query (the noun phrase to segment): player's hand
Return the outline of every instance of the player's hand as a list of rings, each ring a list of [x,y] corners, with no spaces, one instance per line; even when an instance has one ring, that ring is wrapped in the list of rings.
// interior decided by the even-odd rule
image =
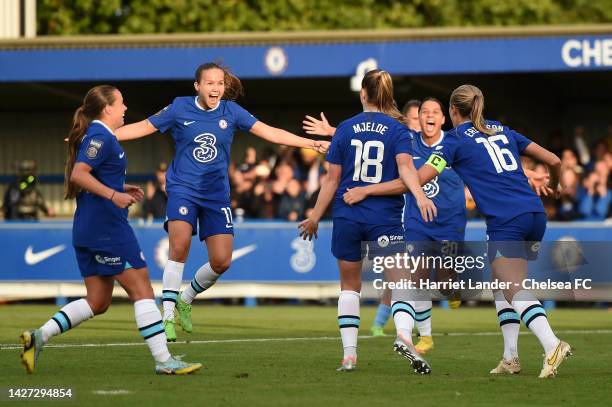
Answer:
[[[366,191],[364,187],[356,187],[352,188],[347,188],[347,191],[343,195],[343,199],[345,203],[351,206],[360,202],[364,200],[368,196]]]
[[[416,198],[417,207],[419,208],[422,218],[427,222],[433,221],[437,214],[437,209],[434,204],[433,201],[423,195],[423,198]]]
[[[335,132],[335,128],[330,125],[323,112],[320,113],[321,119],[320,120],[308,115],[306,115],[303,121],[303,129],[307,134],[325,136],[333,136]]]
[[[129,194],[127,193],[115,192],[111,199],[112,202],[118,207],[123,209],[127,208],[133,204],[137,202],[135,198]]]
[[[538,196],[552,196],[554,193],[553,189],[548,186],[550,178],[549,174],[541,174],[533,173],[528,179],[529,183],[534,190]]]
[[[317,240],[318,236],[317,232],[318,230],[318,221],[314,219],[309,217],[303,221],[297,226],[300,231],[300,235],[304,240],[308,239],[311,242],[313,235]]]
[[[130,195],[138,202],[142,201],[144,198],[144,192],[140,187],[133,185],[128,184],[124,184],[124,188],[125,192],[126,193]]]
[[[311,149],[318,152],[318,153],[325,154],[328,150],[331,143],[327,141],[315,140],[314,139]]]

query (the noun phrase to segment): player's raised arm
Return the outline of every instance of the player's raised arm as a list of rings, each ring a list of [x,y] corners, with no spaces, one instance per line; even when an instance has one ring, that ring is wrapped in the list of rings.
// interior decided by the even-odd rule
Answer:
[[[320,113],[321,118],[320,120],[308,115],[306,115],[303,121],[303,130],[308,134],[314,135],[327,136],[331,137],[335,134],[336,128],[330,125],[323,112]]]
[[[153,125],[148,119],[144,119],[144,120],[131,124],[123,126],[115,131],[115,135],[119,141],[123,141],[132,140],[147,136],[156,132],[157,128],[153,126]]]
[[[258,121],[251,127],[250,132],[255,135],[270,142],[277,144],[281,144],[296,147],[312,149],[320,153],[324,153],[328,150],[330,142],[322,141],[313,140],[298,136],[282,129],[270,126],[260,121]]]
[[[316,239],[317,237],[318,223],[334,198],[340,182],[342,170],[342,166],[337,164],[330,163],[327,177],[322,183],[320,191],[314,208],[309,218],[306,219],[299,224],[300,234],[304,239],[312,240],[313,234]]]

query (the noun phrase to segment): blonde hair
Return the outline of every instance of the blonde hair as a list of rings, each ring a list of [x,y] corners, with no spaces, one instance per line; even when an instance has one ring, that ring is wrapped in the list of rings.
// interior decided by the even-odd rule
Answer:
[[[367,72],[362,81],[362,89],[365,90],[368,103],[374,106],[381,112],[399,121],[403,124],[407,126],[407,122],[405,118],[398,109],[394,99],[393,82],[390,74],[383,70],[377,69]]]
[[[489,135],[494,135],[495,131],[487,127],[483,117],[484,105],[484,97],[480,89],[474,85],[466,84],[460,86],[453,91],[450,98],[450,105],[455,107],[462,117],[469,117],[474,127],[480,132]]]

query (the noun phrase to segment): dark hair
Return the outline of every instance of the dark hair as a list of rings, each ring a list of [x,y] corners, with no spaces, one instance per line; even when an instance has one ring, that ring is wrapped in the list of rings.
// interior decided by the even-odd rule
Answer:
[[[199,83],[201,81],[203,72],[212,69],[221,69],[224,73],[224,87],[225,87],[223,99],[230,100],[235,100],[244,95],[244,89],[240,79],[231,73],[228,67],[216,62],[209,62],[199,66],[196,70],[195,75],[195,82]]]
[[[379,111],[401,122],[402,124],[407,125],[406,119],[403,116],[398,109],[393,96],[393,86],[392,79],[389,73],[383,70],[377,69],[366,73],[362,81],[362,89],[364,89],[366,93],[366,101],[370,104],[376,106]]]
[[[420,107],[422,103],[420,100],[416,99],[411,99],[405,103],[401,111],[402,115],[406,115],[409,110],[410,109],[414,107],[420,109]]]
[[[68,135],[68,158],[65,167],[65,178],[64,182],[65,190],[64,199],[70,199],[75,198],[80,191],[79,187],[70,181],[71,174],[75,164],[79,146],[86,131],[93,120],[99,117],[103,110],[108,105],[112,105],[115,101],[114,92],[117,88],[110,85],[99,85],[89,90],[86,95],[81,106],[77,108],[73,116],[72,125]]]
[[[437,103],[442,111],[442,112],[444,116],[444,107],[441,101],[436,98],[432,97],[427,97],[420,103],[419,109],[419,113],[424,103],[430,101]]]
[[[484,97],[480,89],[473,85],[466,84],[460,86],[453,91],[450,98],[450,105],[455,107],[462,117],[469,117],[474,127],[480,132],[489,135],[495,135],[495,130],[486,127],[483,114],[484,108]]]

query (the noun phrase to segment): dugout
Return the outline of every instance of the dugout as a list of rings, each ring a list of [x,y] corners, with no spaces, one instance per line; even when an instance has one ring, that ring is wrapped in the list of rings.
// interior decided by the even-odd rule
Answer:
[[[194,34],[132,36],[53,37],[0,41],[0,182],[5,183],[11,179],[15,160],[29,158],[37,161],[43,191],[58,213],[68,215],[72,213],[72,204],[61,200],[65,147],[62,140],[68,128],[72,113],[89,87],[101,83],[113,83],[121,89],[128,105],[126,122],[139,120],[167,105],[175,96],[192,94],[193,71],[200,62],[221,59],[243,80],[247,95],[239,102],[264,122],[299,133],[303,115],[325,111],[329,119],[335,123],[358,112],[360,105],[350,83],[374,65],[387,70],[394,75],[397,101],[400,105],[409,99],[434,96],[446,103],[453,88],[467,82],[480,86],[485,94],[487,117],[500,119],[545,145],[562,136],[569,143],[575,125],[584,125],[589,141],[612,136],[612,25],[593,26],[439,29],[278,33]],[[172,157],[172,143],[170,137],[150,137],[125,144],[129,160],[129,171],[133,180],[143,181],[152,173],[156,164]],[[263,150],[267,144],[257,138],[238,135],[231,155],[238,161],[246,147],[253,144]]]

